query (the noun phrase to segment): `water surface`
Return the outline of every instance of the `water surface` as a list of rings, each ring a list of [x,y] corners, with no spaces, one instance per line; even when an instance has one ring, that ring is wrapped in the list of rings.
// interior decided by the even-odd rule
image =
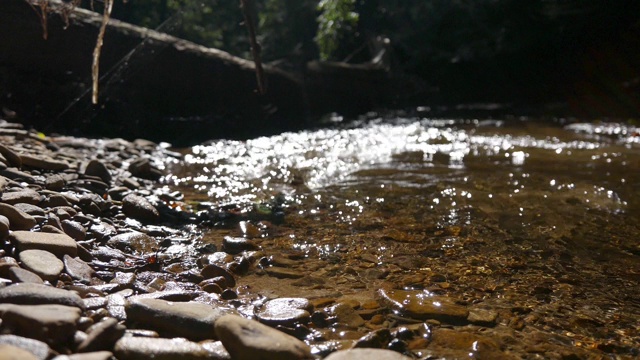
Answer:
[[[637,127],[622,124],[524,120],[436,120],[412,118],[372,118],[345,126],[239,141],[220,140],[188,149],[184,163],[173,165],[174,176],[168,179],[193,202],[205,203],[211,208],[232,209],[245,223],[218,222],[203,238],[220,247],[224,235],[253,238],[266,259],[239,279],[238,294],[355,301],[360,311],[373,302],[391,325],[412,319],[411,313],[380,302],[380,292],[407,291],[414,297],[444,296],[469,309],[483,309],[497,314],[497,319],[483,327],[465,324],[454,329],[490,337],[499,350],[522,358],[552,358],[567,351],[581,358],[630,358],[639,355],[640,323],[640,138]],[[480,357],[479,353],[447,344],[452,353],[439,352],[434,344],[412,350],[416,356]],[[367,330],[359,327],[334,338],[339,339],[362,336]],[[332,337],[322,330],[310,343]],[[268,270],[282,267],[291,272],[286,276]]]

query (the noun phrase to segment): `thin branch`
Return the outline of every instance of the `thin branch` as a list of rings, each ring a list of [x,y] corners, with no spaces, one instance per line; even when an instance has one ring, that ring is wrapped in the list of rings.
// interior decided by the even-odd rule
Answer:
[[[107,25],[110,18],[113,4],[113,0],[105,0],[104,5],[104,10],[102,22],[96,44],[93,54],[92,73],[92,91],[92,102],[94,105],[98,103],[98,95],[99,73],[99,60]]]
[[[258,92],[263,96],[266,92],[266,88],[265,77],[261,59],[261,47],[256,38],[256,33],[252,13],[251,0],[240,0],[240,6],[242,10],[244,18],[244,21],[248,31],[251,45],[252,56],[255,64],[256,75],[258,87]]]

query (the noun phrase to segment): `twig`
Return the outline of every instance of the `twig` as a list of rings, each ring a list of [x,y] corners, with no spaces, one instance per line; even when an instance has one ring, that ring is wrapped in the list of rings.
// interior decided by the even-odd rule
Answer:
[[[250,6],[251,4],[251,0],[240,0],[240,6],[242,10],[244,18],[244,21],[248,31],[251,45],[251,51],[255,66],[258,89],[258,92],[263,96],[266,92],[266,88],[264,72],[261,60],[261,47],[256,38],[256,33]]]
[[[92,102],[94,105],[98,103],[98,95],[99,73],[99,60],[107,25],[110,18],[113,4],[113,0],[105,0],[104,5],[104,9],[103,18],[93,55],[92,72]]]

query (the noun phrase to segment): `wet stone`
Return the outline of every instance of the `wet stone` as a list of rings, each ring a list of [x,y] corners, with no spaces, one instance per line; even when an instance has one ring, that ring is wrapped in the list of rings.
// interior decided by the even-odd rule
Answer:
[[[85,352],[112,349],[117,340],[123,336],[126,328],[122,325],[114,318],[106,318],[101,321],[93,325],[86,331],[87,336],[78,347],[78,352]]]
[[[47,304],[55,304],[73,306],[84,309],[84,304],[81,298],[74,292],[56,288],[44,285],[27,283],[19,283],[0,289],[0,303],[8,303],[34,305]]]
[[[514,360],[514,357],[500,350],[500,345],[492,339],[488,337],[465,332],[459,332],[449,329],[441,328],[433,331],[430,343],[428,347],[432,356],[440,358],[462,358],[497,359]]]
[[[384,290],[382,289],[377,292],[383,302],[402,315],[421,320],[433,319],[439,321],[450,324],[463,324],[467,322],[468,311],[466,307],[454,303],[451,298],[440,296],[433,296],[424,291],[410,290]]]
[[[64,268],[64,263],[53,254],[47,251],[34,249],[35,250],[26,250],[19,253],[19,258],[24,268],[33,272],[43,279],[51,282],[55,282]]]
[[[121,250],[133,252],[141,254],[146,254],[155,252],[159,247],[159,241],[152,237],[144,233],[133,231],[113,236],[108,240],[107,244]]]
[[[270,267],[265,269],[265,272],[270,276],[282,279],[285,278],[294,279],[298,279],[304,277],[304,273],[298,270],[279,267]]]
[[[366,349],[358,349],[340,350],[333,353],[326,357],[325,360],[359,360],[363,359],[378,360],[407,360],[412,359],[399,353],[391,350],[379,349]]]
[[[222,249],[226,252],[230,254],[237,254],[243,251],[247,251],[254,250],[258,249],[258,245],[253,241],[247,238],[236,237],[224,236],[222,244]]]
[[[26,283],[43,284],[44,280],[39,276],[33,272],[19,267],[15,267],[10,269],[9,270],[9,277],[13,282],[20,283]]]
[[[75,257],[77,253],[77,244],[72,238],[65,234],[42,233],[25,231],[13,231],[9,237],[11,241],[16,247],[17,251],[23,251],[33,249],[45,250],[50,252],[59,257],[62,257],[65,253]]]
[[[34,355],[36,359],[40,360],[44,360],[49,358],[52,352],[48,345],[41,341],[29,338],[13,335],[0,335],[0,345],[10,345],[24,350]]]
[[[141,158],[132,162],[129,167],[129,170],[133,176],[146,179],[155,180],[159,179],[163,175],[161,171],[153,166],[148,158]]]
[[[0,215],[2,215],[9,219],[10,223],[10,230],[28,230],[34,227],[37,223],[34,217],[18,209],[18,208],[8,204],[0,203]]]
[[[46,342],[55,347],[55,346],[68,343],[73,337],[76,330],[76,324],[80,317],[80,308],[60,305],[24,305],[0,304],[0,311],[3,327],[11,329],[12,333],[19,336],[24,336]]]
[[[357,328],[364,325],[365,323],[364,319],[348,304],[343,302],[344,303],[339,303],[328,308],[327,312],[330,316],[335,318],[337,325],[353,329]]]
[[[253,320],[246,319],[235,315],[229,315],[221,317],[216,323],[215,330],[217,335],[233,359],[291,360],[311,358],[310,348],[303,342],[289,335]]]
[[[235,287],[236,283],[234,276],[230,272],[223,268],[217,265],[213,264],[209,264],[201,270],[201,274],[205,279],[209,279],[221,276],[226,280],[226,285],[229,287]]]
[[[119,339],[114,348],[114,353],[119,360],[133,360],[144,359],[167,360],[173,360],[177,359],[188,360],[211,359],[210,353],[202,346],[196,343],[183,339],[149,338],[145,337],[134,337],[126,336]]]
[[[215,308],[209,305],[193,302],[172,302],[156,299],[134,299],[129,301],[126,307],[127,317],[130,321],[136,322],[143,327],[169,334],[194,340],[215,339],[214,325],[219,318],[230,311],[219,308]]]
[[[256,318],[261,322],[272,326],[279,325],[288,326],[292,326],[298,323],[307,323],[311,317],[310,312],[313,312],[313,307],[307,299],[303,298],[279,298],[267,301],[262,307],[255,311]]]
[[[95,272],[87,263],[82,260],[78,258],[73,258],[68,255],[64,255],[63,260],[64,268],[67,274],[68,274],[73,278],[87,283],[90,282]]]
[[[0,344],[0,360],[36,360],[38,359],[35,355],[28,351],[18,347],[11,345],[4,344]]]
[[[31,189],[22,189],[22,190],[10,192],[5,192],[1,194],[0,200],[1,202],[13,205],[19,203],[25,203],[29,204],[36,205],[41,202],[41,196],[35,191]]]
[[[473,309],[472,307],[469,312],[467,319],[470,323],[483,326],[491,326],[495,325],[498,314],[496,311],[485,309],[477,309],[479,308]]]
[[[122,208],[124,213],[128,216],[141,221],[150,222],[156,222],[160,216],[158,210],[146,199],[144,197],[133,194],[129,194],[123,198],[122,203],[123,203]]]

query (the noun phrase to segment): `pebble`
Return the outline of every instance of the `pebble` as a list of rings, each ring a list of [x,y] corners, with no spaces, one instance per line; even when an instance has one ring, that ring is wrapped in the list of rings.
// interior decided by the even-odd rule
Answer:
[[[77,241],[81,241],[85,240],[87,232],[86,228],[76,221],[66,219],[61,222],[63,231],[68,235]]]
[[[124,334],[126,329],[124,325],[119,324],[117,319],[108,317],[103,319],[99,322],[93,325],[86,331],[87,337],[82,341],[78,347],[78,352],[84,352],[104,350],[111,350],[115,344]]]
[[[87,165],[85,169],[85,175],[96,176],[98,177],[107,184],[111,183],[112,177],[110,171],[104,163],[98,160],[92,159]]]
[[[46,342],[55,347],[66,344],[70,344],[76,330],[76,324],[80,318],[81,312],[77,307],[73,307],[60,305],[26,305],[0,304],[0,315],[2,318],[2,324],[4,328],[11,329],[12,333],[19,336],[23,336]]]
[[[44,284],[44,280],[36,274],[28,270],[22,268],[16,267],[12,267],[14,268],[9,269],[9,277],[13,282],[20,283],[25,283]]]
[[[469,312],[466,307],[456,304],[451,298],[440,296],[432,296],[424,291],[414,290],[388,290],[380,289],[378,292],[379,297],[393,309],[403,315],[420,320],[425,320],[432,319],[450,324],[462,324],[466,323]]]
[[[8,147],[4,145],[0,144],[0,154],[8,161],[8,165],[18,168],[22,167],[22,161],[20,155]]]
[[[33,249],[20,252],[19,258],[24,268],[38,275],[39,277],[52,283],[56,282],[59,276],[64,269],[64,265],[62,261],[58,259],[55,255],[47,251],[41,250]]]
[[[482,326],[491,326],[495,325],[498,314],[496,311],[487,309],[471,308],[469,312],[467,319],[470,323]]]
[[[47,344],[41,341],[24,337],[13,335],[0,335],[0,345],[9,345],[27,351],[35,356],[36,359],[41,360],[45,360],[49,358],[53,353]],[[21,360],[23,358],[17,358]]]
[[[26,304],[30,305],[49,304],[57,304],[61,305],[74,306],[84,310],[85,306],[81,298],[74,292],[56,288],[44,285],[28,283],[19,283],[0,289],[0,303]]]
[[[122,209],[125,215],[144,222],[157,222],[160,216],[158,210],[144,197],[133,194],[129,194],[123,198],[122,203]]]
[[[269,267],[264,270],[269,275],[281,279],[287,278],[290,279],[298,279],[303,277],[304,273],[298,270],[279,267]]]
[[[45,250],[50,252],[59,257],[61,257],[66,254],[73,256],[77,256],[77,245],[74,239],[65,234],[48,233],[24,231],[15,231],[10,234],[9,238],[18,251],[23,251],[33,249]]]
[[[82,260],[78,258],[72,258],[71,256],[64,254],[63,261],[65,272],[75,279],[86,283],[90,282],[95,273],[95,272],[87,263]]]
[[[124,336],[115,344],[114,353],[119,360],[136,360],[143,359],[166,360],[173,360],[177,359],[186,360],[215,359],[205,348],[197,343],[189,341],[185,339],[150,338],[144,337],[134,337]]]
[[[221,276],[226,280],[226,286],[231,287],[236,287],[236,282],[234,276],[230,272],[223,268],[217,265],[213,264],[208,264],[201,270],[201,274],[205,279],[209,279]]]
[[[247,238],[236,237],[224,236],[222,244],[222,249],[226,252],[230,254],[237,254],[243,251],[247,251],[256,250],[260,247],[254,241]]]
[[[12,257],[6,256],[0,258],[0,277],[7,277],[9,273],[9,269],[14,267],[18,267],[18,262]]]
[[[195,340],[216,339],[215,334],[214,325],[218,319],[230,311],[220,308],[216,308],[206,304],[191,302],[173,302],[157,299],[131,299],[126,306],[127,320],[136,322],[142,327],[164,333],[187,338],[191,340]]]
[[[332,306],[327,309],[328,314],[334,318],[338,325],[353,329],[355,329],[365,324],[365,320],[358,314],[356,312],[352,306],[346,303],[342,302]]]
[[[409,360],[412,359],[399,353],[394,351],[382,349],[359,349],[340,350],[333,353],[326,357],[325,360],[361,360],[365,359],[374,360]]]
[[[0,214],[6,217],[10,222],[10,230],[28,230],[34,227],[37,223],[34,217],[30,215],[11,205],[0,202]]]
[[[255,311],[255,317],[261,322],[273,326],[278,325],[289,326],[293,326],[298,323],[304,324],[308,322],[311,316],[310,313],[314,310],[308,299],[304,298],[279,298],[267,301],[259,310]]]
[[[290,335],[284,333],[254,320],[250,320],[236,315],[226,315],[217,320],[215,326],[215,332],[233,359],[289,360],[306,359],[312,358],[310,348],[303,342]]]
[[[22,154],[20,156],[23,165],[33,168],[45,170],[60,171],[68,169],[70,167],[68,163],[64,161],[59,161],[47,156],[39,155],[41,156]]]
[[[0,201],[7,204],[14,205],[18,203],[23,203],[35,205],[39,204],[41,201],[41,195],[37,192],[31,189],[26,188],[18,191],[7,192],[3,192],[0,197]]]

